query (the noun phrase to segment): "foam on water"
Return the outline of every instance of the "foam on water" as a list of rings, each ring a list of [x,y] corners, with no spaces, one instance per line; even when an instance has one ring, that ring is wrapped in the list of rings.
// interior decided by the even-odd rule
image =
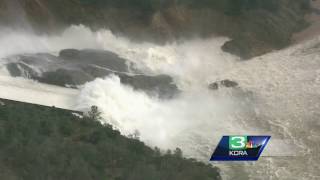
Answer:
[[[235,57],[226,54],[221,51],[220,47],[226,39],[222,38],[213,38],[205,40],[192,40],[176,44],[169,44],[162,46],[147,43],[141,44],[134,44],[124,39],[111,36],[100,31],[98,35],[98,40],[103,43],[104,48],[111,49],[122,56],[135,61],[142,67],[154,73],[166,73],[175,77],[177,83],[184,92],[179,98],[166,102],[152,99],[140,92],[132,91],[119,83],[116,77],[110,77],[92,82],[85,86],[80,99],[81,105],[88,104],[96,104],[102,107],[105,117],[125,133],[138,129],[141,133],[141,138],[150,145],[156,145],[162,147],[180,146],[187,155],[203,159],[208,158],[219,138],[224,134],[269,134],[273,136],[267,155],[274,157],[265,157],[256,164],[219,165],[227,169],[231,167],[238,169],[238,173],[233,174],[228,171],[224,173],[226,179],[237,177],[241,179],[315,179],[319,178],[316,152],[319,151],[319,126],[317,109],[319,108],[319,75],[320,63],[316,45],[320,43],[318,39],[281,51],[272,53],[244,62],[238,62]],[[252,99],[235,95],[225,88],[215,92],[209,92],[205,87],[208,83],[222,79],[231,79],[237,81],[243,90],[251,93]],[[249,175],[239,176],[243,171],[242,166]],[[310,166],[303,166],[304,162],[309,162]],[[114,87],[122,89],[114,91]]]
[[[200,135],[202,133],[209,133],[213,142],[215,137],[219,138],[221,133],[237,133],[254,132],[255,130],[247,128],[240,128],[237,125],[231,126],[235,119],[228,117],[244,112],[230,112],[230,109],[240,109],[240,105],[236,99],[228,96],[220,97],[206,89],[186,92],[182,93],[179,98],[164,101],[150,97],[143,92],[134,91],[131,87],[121,84],[120,79],[116,76],[111,76],[104,79],[98,79],[92,82],[86,84],[81,93],[78,103],[80,109],[84,109],[90,107],[90,105],[97,105],[102,111],[106,122],[112,124],[121,130],[121,132],[127,135],[137,130],[141,133],[141,139],[151,146],[159,146],[163,148],[173,148],[186,139],[178,139],[185,135],[188,139],[191,134],[196,133]],[[224,121],[228,121],[229,126],[226,130]]]

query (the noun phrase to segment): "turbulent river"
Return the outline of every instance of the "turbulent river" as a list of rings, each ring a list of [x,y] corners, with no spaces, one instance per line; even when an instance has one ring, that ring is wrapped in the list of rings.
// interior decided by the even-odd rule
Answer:
[[[213,163],[220,168],[224,179],[272,179],[305,180],[320,179],[319,165],[320,139],[320,38],[293,46],[283,50],[274,52],[246,61],[241,61],[236,57],[223,52],[220,48],[227,39],[223,37],[214,37],[207,39],[196,39],[162,45],[147,43],[134,43],[122,37],[117,37],[107,30],[102,30],[94,32],[83,26],[72,26],[64,31],[61,35],[36,35],[31,32],[17,31],[5,28],[0,28],[0,98],[6,98],[28,102],[71,109],[86,110],[92,105],[97,105],[103,113],[104,123],[110,123],[126,135],[131,134],[136,130],[140,131],[141,140],[150,146],[157,146],[164,149],[180,147],[186,156],[195,158],[207,162],[222,135],[244,134],[257,135],[272,135],[272,140],[258,162],[250,163]],[[36,82],[25,77],[11,77],[5,66],[9,61],[7,57],[24,54],[43,53],[58,54],[60,50],[68,48],[108,50],[117,54],[122,58],[130,60],[141,72],[154,75],[163,74],[170,75],[180,91],[179,95],[166,99],[159,98],[121,83],[119,76],[115,75],[99,78],[80,86],[76,89],[54,86]],[[209,89],[208,84],[226,79],[238,82],[239,88],[227,88],[223,87],[216,90]],[[40,71],[39,67],[30,67]]]

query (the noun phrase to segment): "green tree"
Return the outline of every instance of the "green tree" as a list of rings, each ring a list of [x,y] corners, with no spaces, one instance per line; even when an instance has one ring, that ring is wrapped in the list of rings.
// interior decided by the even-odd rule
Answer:
[[[177,158],[182,158],[183,157],[183,153],[181,149],[180,148],[176,148],[174,151],[174,156],[179,157]]]
[[[88,118],[93,120],[98,121],[102,119],[101,114],[101,113],[98,108],[97,106],[91,106],[91,108],[89,112],[88,113]]]

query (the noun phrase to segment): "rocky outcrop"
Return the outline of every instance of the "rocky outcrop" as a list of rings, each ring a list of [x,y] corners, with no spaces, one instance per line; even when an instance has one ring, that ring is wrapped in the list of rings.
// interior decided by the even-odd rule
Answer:
[[[37,80],[41,82],[55,85],[72,87],[75,88],[79,85],[92,81],[96,78],[101,77],[105,77],[109,75],[114,74],[120,77],[121,83],[131,86],[135,89],[144,91],[153,96],[157,96],[161,98],[170,98],[177,94],[179,90],[170,76],[162,74],[158,75],[149,75],[141,73],[137,70],[131,67],[133,64],[129,61],[120,57],[112,52],[100,50],[91,50],[87,49],[83,50],[69,49],[60,51],[59,56],[54,56],[50,54],[39,54],[19,55],[8,58],[9,62],[6,66],[11,75],[16,77],[19,76]]]
[[[238,83],[234,81],[226,79],[227,80],[224,80],[216,82],[209,84],[209,89],[213,90],[217,90],[222,87],[229,88],[233,88],[238,87]]]
[[[59,52],[59,58],[65,60],[67,64],[72,63],[70,64],[81,66],[81,65],[85,66],[89,65],[94,66],[94,65],[99,66],[110,69],[110,71],[117,72],[125,72],[123,73],[129,72],[129,70],[130,62],[127,60],[120,57],[116,54],[109,51],[97,50],[88,49],[82,50],[70,49],[66,49]]]

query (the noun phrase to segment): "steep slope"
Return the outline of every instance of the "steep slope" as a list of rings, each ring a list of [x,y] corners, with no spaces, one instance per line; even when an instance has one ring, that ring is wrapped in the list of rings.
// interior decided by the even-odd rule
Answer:
[[[206,37],[214,35],[217,36],[226,36],[232,39],[223,46],[223,50],[240,56],[246,59],[269,52],[274,49],[279,49],[284,47],[290,43],[292,34],[307,26],[303,16],[309,11],[309,0],[256,0],[252,1],[242,0],[215,0],[211,1],[207,0],[196,1],[192,0],[185,1],[173,0],[133,0],[112,1],[92,0],[74,0],[70,1],[58,0],[16,0],[12,1],[4,0],[0,1],[2,12],[2,22],[6,24],[11,23],[13,18],[20,23],[22,18],[17,19],[17,14],[12,14],[10,8],[17,8],[17,6],[25,10],[25,13],[20,14],[36,29],[42,31],[48,31],[73,24],[83,24],[95,29],[103,28],[107,27],[115,33],[127,36],[134,40],[145,40],[164,43],[168,41],[172,41],[176,39],[189,38],[196,36]],[[12,2],[17,2],[13,7]]]
[[[0,99],[0,140],[1,144],[0,155],[0,179],[13,180],[21,179],[28,180],[38,180],[49,179],[70,180],[74,179],[81,180],[105,179],[116,180],[179,180],[183,179],[190,180],[217,180],[221,179],[217,168],[189,159],[183,158],[181,150],[177,149],[173,152],[161,153],[158,148],[152,149],[146,146],[135,137],[135,139],[130,139],[121,135],[120,132],[113,130],[110,125],[103,125],[92,117],[98,116],[80,117],[82,116],[65,110],[9,101]]]

